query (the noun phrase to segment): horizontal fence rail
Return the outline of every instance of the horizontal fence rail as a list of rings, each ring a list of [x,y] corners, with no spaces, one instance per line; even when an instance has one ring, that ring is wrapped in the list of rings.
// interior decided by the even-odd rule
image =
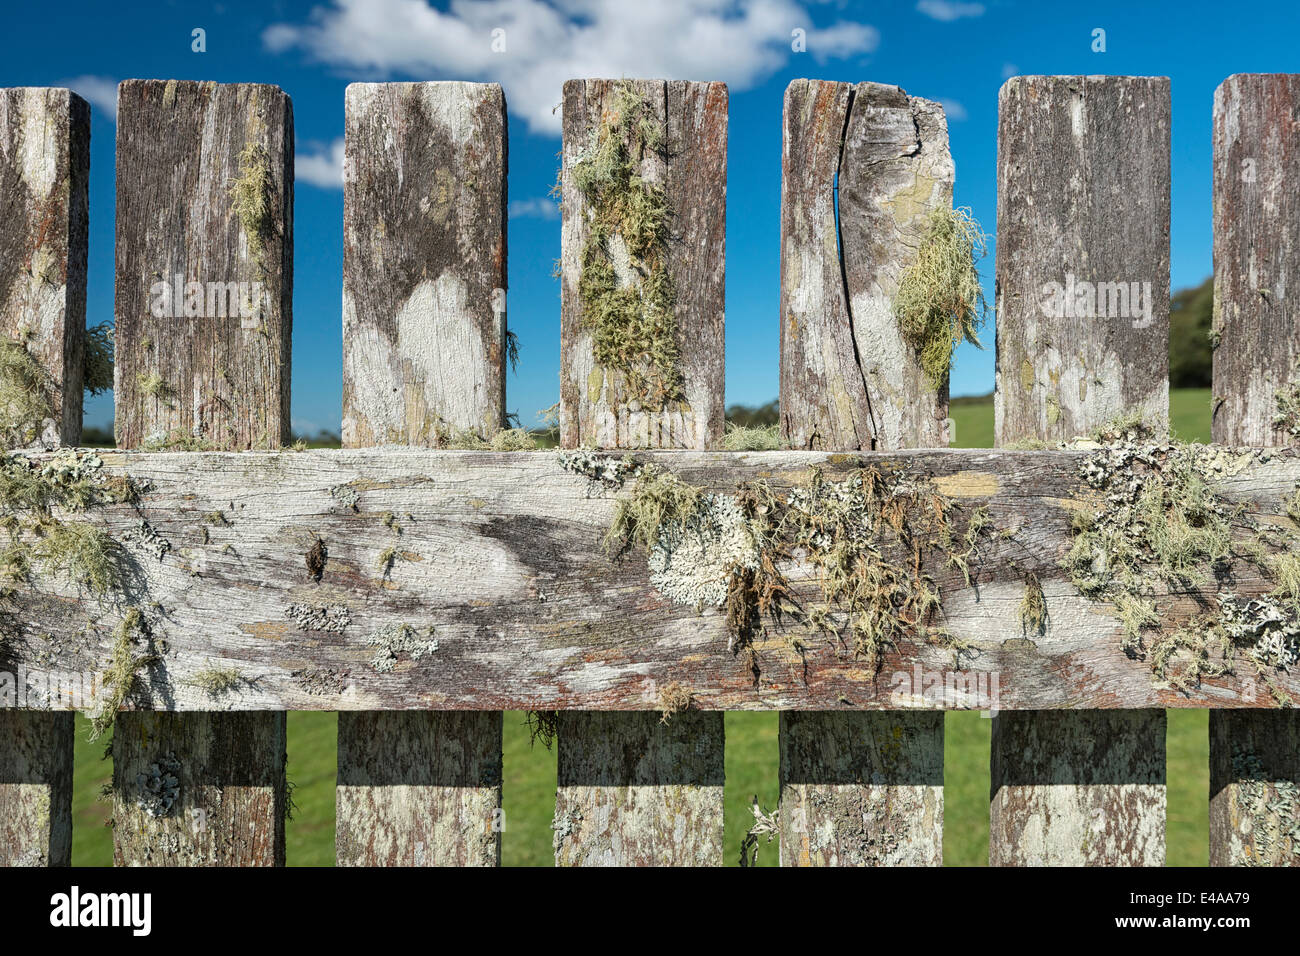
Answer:
[[[903,313],[938,235],[982,241],[952,209],[955,176],[943,107],[886,84],[795,80],[784,96],[782,161],[780,450],[722,451],[727,87],[715,82],[572,80],[563,89],[560,450],[538,451],[505,426],[507,118],[500,86],[465,83],[353,84],[346,95],[343,450],[288,450],[293,236],[293,107],[276,86],[128,80],[118,90],[114,450],[79,449],[82,387],[105,369],[85,313],[89,107],[68,90],[0,90],[0,178],[6,210],[0,293],[4,443],[0,511],[7,537],[0,646],[0,865],[66,865],[71,847],[72,709],[89,713],[97,733],[112,725],[114,858],[118,865],[283,865],[287,810],[286,711],[339,711],[337,860],[350,865],[498,865],[501,845],[502,710],[531,710],[558,748],[554,851],[557,865],[721,864],[725,710],[780,711],[780,861],[786,865],[937,865],[943,860],[943,710],[983,710],[993,715],[990,863],[1002,865],[1161,865],[1165,852],[1165,708],[1211,709],[1211,860],[1215,865],[1298,864],[1300,629],[1293,557],[1300,543],[1300,342],[1286,291],[1298,263],[1293,204],[1300,82],[1294,75],[1229,77],[1215,96],[1215,446],[1172,447],[1158,437],[1168,420],[1170,83],[1161,77],[1013,77],[999,98],[996,450],[949,450],[946,349],[975,303],[940,302],[920,333]]]

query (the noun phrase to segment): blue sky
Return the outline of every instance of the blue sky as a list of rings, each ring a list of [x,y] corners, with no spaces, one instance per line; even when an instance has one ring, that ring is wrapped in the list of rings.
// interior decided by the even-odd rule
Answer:
[[[893,83],[948,106],[958,205],[968,206],[994,235],[997,92],[1005,77],[1018,73],[1168,75],[1173,80],[1172,286],[1197,284],[1211,272],[1210,194],[1211,110],[1214,88],[1231,72],[1300,72],[1300,11],[1293,2],[1048,4],[1009,0],[848,3],[783,0],[664,0],[604,4],[587,0],[497,0],[430,4],[423,0],[305,3],[134,4],[66,1],[12,6],[1,44],[4,86],[71,85],[93,102],[89,323],[111,320],[113,311],[114,87],[123,78],[169,78],[276,83],[293,99],[298,149],[295,256],[293,418],[297,431],[338,430],[341,400],[341,147],[344,88],[354,80],[461,79],[504,83],[510,115],[509,324],[521,339],[521,366],[509,380],[508,404],[526,423],[559,397],[559,287],[550,272],[559,252],[559,220],[546,195],[556,173],[561,83],[568,77],[627,75],[727,81],[731,87],[727,243],[727,401],[757,404],[777,397],[781,114],[783,90],[796,77]],[[987,393],[994,383],[991,321],[984,352],[963,345],[956,358],[952,394]],[[111,423],[111,397],[88,402],[86,425]],[[791,51],[791,30],[807,33],[807,52]],[[491,51],[493,29],[505,29],[506,52]],[[191,30],[206,33],[206,53],[192,52]],[[981,265],[992,302],[993,252]],[[1105,52],[1093,52],[1096,29],[1105,30]]]

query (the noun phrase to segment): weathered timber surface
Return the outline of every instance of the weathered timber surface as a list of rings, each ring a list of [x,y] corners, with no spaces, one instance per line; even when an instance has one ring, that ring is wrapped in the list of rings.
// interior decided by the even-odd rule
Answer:
[[[501,751],[502,714],[498,712],[414,712],[340,713],[339,718],[339,765],[337,791],[337,856],[339,865],[397,866],[498,865],[500,860],[502,758]]]
[[[1079,866],[1094,865],[1163,866],[1165,859],[1166,766],[1165,755],[1166,715],[1162,710],[1121,711],[1009,712],[998,714],[992,730],[990,865],[998,866]]]
[[[74,719],[72,713],[36,713],[3,708],[0,712],[0,867],[69,865],[72,839],[71,811]]]
[[[929,477],[964,510],[986,505],[994,527],[1013,535],[989,537],[968,588],[955,568],[932,568],[943,599],[942,623],[977,652],[954,670],[948,651],[904,643],[874,676],[844,648],[789,622],[758,643],[760,684],[728,650],[722,609],[675,605],[650,585],[643,555],[612,559],[601,546],[616,503],[561,466],[556,452],[502,453],[384,449],[232,454],[103,452],[105,470],[152,481],[138,505],[101,505],[84,514],[121,539],[127,601],[140,607],[152,632],[167,642],[160,663],[144,671],[139,706],[183,710],[551,709],[656,709],[660,689],[676,681],[693,694],[697,709],[986,708],[962,687],[938,701],[911,680],[914,664],[956,681],[997,674],[1000,709],[1270,706],[1268,691],[1231,678],[1207,682],[1188,695],[1154,684],[1148,664],[1126,658],[1112,608],[1079,596],[1058,566],[1069,545],[1072,510],[1084,507],[1078,474],[1084,452],[918,451],[848,455],[817,453],[638,452],[636,459],[659,462],[692,483],[725,492],[763,475],[776,487],[807,480],[814,466],[833,479],[866,462]],[[124,605],[80,595],[62,579],[39,575],[16,593],[19,631],[8,643],[13,662],[75,672],[101,669]],[[1300,481],[1300,453],[1277,451],[1211,487],[1265,521],[1285,522],[1283,501]],[[1041,576],[1049,613],[1045,636],[1026,641],[1020,619],[1026,569]],[[246,681],[230,694],[211,697],[188,681],[213,660],[238,669]],[[1196,610],[1199,591],[1157,596],[1160,613],[1171,620]],[[1238,595],[1273,589],[1245,567],[1232,567]],[[797,591],[806,597],[817,587],[797,564],[788,570]],[[155,545],[138,537],[142,518],[169,547],[158,559]],[[1300,694],[1300,674],[1278,675],[1283,690]],[[305,558],[325,550],[319,581]],[[806,663],[787,642],[792,635],[807,642]],[[386,575],[379,559],[391,546],[397,549]],[[204,517],[219,509],[228,523],[212,525]],[[402,527],[395,545],[389,515]]]
[[[1294,711],[1238,711],[1210,714],[1210,866],[1300,866],[1300,839],[1297,821],[1300,816],[1300,763],[1297,759],[1296,741],[1300,738],[1300,714]]]
[[[80,442],[85,333],[90,115],[88,103],[67,89],[17,88],[0,91],[0,338],[22,343],[48,375],[48,416],[36,424],[32,443],[50,447]],[[12,711],[0,715],[0,865],[67,865],[70,861],[73,727],[65,716]],[[0,667],[4,667],[4,648],[0,645]]]
[[[1169,85],[1166,79],[1131,77],[1027,77],[1009,79],[1000,96],[995,443],[1002,446],[1020,439],[1051,440],[1089,433],[1123,414],[1138,412],[1148,421],[1167,422],[1169,226]],[[1122,711],[1108,714],[1038,715],[995,716],[992,764],[1010,774],[1001,780],[995,771],[989,860],[993,863],[1149,865],[1163,860],[1164,780],[1139,781],[1123,776],[1124,768],[1147,766],[1147,755],[1164,749],[1165,720],[1162,712]],[[1111,315],[1110,294],[1095,286],[1096,306],[1044,311],[1046,283],[1060,283],[1062,297],[1075,294],[1071,282],[1120,283],[1131,314]],[[1096,774],[1093,764],[1113,769],[1109,776]],[[1138,297],[1151,314],[1134,308]]]
[[[34,445],[76,444],[80,441],[86,305],[90,115],[88,103],[70,90],[49,88],[14,88],[0,90],[0,338],[23,342],[48,374],[50,418],[42,422]]]
[[[1300,74],[1247,74],[1230,76],[1216,91],[1214,110],[1214,177],[1213,181],[1215,294],[1213,328],[1220,342],[1214,350],[1212,432],[1215,440],[1254,445],[1296,441],[1278,417],[1277,392],[1300,379],[1300,327],[1287,303],[1292,281],[1300,284],[1300,239],[1296,234],[1300,205],[1293,187],[1300,172],[1300,132],[1295,119],[1300,106]],[[1211,798],[1210,813],[1210,865],[1300,865],[1300,840],[1295,835],[1300,824],[1300,724],[1293,713],[1248,712],[1226,719],[1212,713],[1210,727]]]
[[[229,713],[200,714],[138,713],[121,715],[112,740],[114,865],[163,866],[283,866],[285,859],[284,826],[286,815],[286,715]]]
[[[557,866],[719,865],[723,855],[722,799],[724,778],[722,713],[690,712],[676,714],[664,725],[659,713],[599,713],[561,712],[556,730],[558,743],[577,739],[578,746],[559,746],[557,771],[559,783],[553,827]]]
[[[118,445],[135,448],[151,441],[199,438],[218,448],[277,448],[289,442],[289,365],[292,288],[293,125],[290,98],[279,88],[267,85],[131,79],[120,85],[117,135],[115,427]],[[262,201],[265,213],[242,215],[235,209],[239,182]],[[191,282],[202,283],[203,294],[191,300],[184,287]]]
[[[783,151],[781,302],[781,428],[792,447],[821,450],[946,446],[947,390],[934,391],[921,371],[914,350],[903,341],[892,309],[900,276],[915,254],[932,213],[951,206],[954,174],[943,107],[886,84],[794,80],[785,93]]]
[[[660,410],[644,407],[629,394],[621,373],[596,366],[589,333],[581,328],[582,301],[579,292],[583,247],[589,233],[591,210],[574,183],[574,166],[591,152],[600,120],[620,80],[587,79],[564,83],[563,125],[561,292],[561,442],[564,446],[700,448],[719,443],[723,430],[724,280],[727,118],[728,93],[725,84],[651,80],[630,81],[665,127],[665,154],[648,153],[640,173],[647,182],[663,184],[670,210],[667,267],[676,292],[675,313],[684,399]]]
[[[505,325],[507,137],[504,94],[497,84],[442,83],[353,84],[348,88],[345,180],[344,397],[343,443],[346,448],[385,444],[428,445],[450,430],[463,429],[488,437],[505,424],[505,371],[508,351]],[[499,865],[500,839],[502,712],[391,713],[381,712],[339,713],[336,855],[338,865]]]
[[[1168,420],[1168,352],[1170,180],[1170,91],[1167,77],[1025,76],[1009,79],[1000,92],[996,290],[997,338],[995,415],[997,435],[1003,443],[1026,438],[1065,441],[1126,413],[1138,413],[1151,422]]]
[[[506,101],[499,85],[456,82],[416,83],[354,83],[347,88],[344,190],[344,288],[343,311],[344,377],[343,442],[348,447],[394,444],[429,445],[454,426],[491,436],[505,419],[506,325]]]
[[[1294,188],[1300,173],[1300,135],[1295,118],[1300,106],[1300,74],[1240,74],[1229,77],[1216,90],[1214,105],[1214,331],[1222,338],[1214,353],[1214,441],[1263,447],[1295,441],[1276,421],[1278,390],[1300,379],[1300,342],[1292,301],[1300,283],[1300,199]]]
[[[780,734],[781,822],[781,865],[816,866],[900,865],[935,866],[942,865],[943,797],[943,713],[937,712],[816,713],[782,711]]]

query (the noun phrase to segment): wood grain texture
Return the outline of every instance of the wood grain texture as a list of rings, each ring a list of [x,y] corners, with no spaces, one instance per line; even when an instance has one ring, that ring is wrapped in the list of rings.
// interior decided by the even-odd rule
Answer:
[[[386,449],[263,453],[104,453],[106,474],[128,473],[153,482],[137,505],[101,505],[84,514],[121,541],[124,585],[166,647],[160,663],[144,672],[134,706],[181,710],[578,709],[651,711],[674,680],[693,693],[697,709],[987,709],[964,680],[937,701],[911,680],[914,665],[954,680],[997,677],[1002,710],[1271,706],[1267,689],[1236,678],[1206,681],[1188,695],[1156,685],[1148,663],[1127,658],[1113,609],[1080,596],[1058,566],[1070,545],[1084,452],[908,451],[846,455],[820,453],[639,452],[636,459],[661,463],[690,483],[727,493],[763,474],[777,488],[806,481],[815,466],[830,478],[843,477],[865,460],[934,479],[964,509],[986,505],[993,526],[1013,536],[991,538],[972,568],[976,586],[966,587],[957,568],[933,566],[945,627],[975,648],[955,673],[948,650],[902,641],[875,676],[837,644],[792,621],[758,644],[760,684],[728,649],[723,609],[678,605],[652,587],[642,552],[614,560],[601,546],[616,504],[563,467],[556,452],[494,453]],[[39,575],[15,593],[22,630],[8,645],[12,663],[77,672],[102,670],[122,608],[84,595],[61,577]],[[1283,499],[1300,483],[1300,454],[1282,450],[1210,486],[1263,521],[1282,522]],[[1045,636],[1024,641],[1019,613],[1027,565],[1040,572],[1050,619]],[[238,669],[247,682],[217,699],[188,682],[212,661]],[[1175,595],[1155,594],[1160,613],[1171,620],[1189,618],[1205,595],[1181,588]],[[1273,583],[1235,562],[1230,569],[1242,597],[1274,589]],[[805,601],[821,588],[797,562],[786,570]],[[402,525],[400,552],[386,575],[378,559],[394,543],[388,513]],[[309,573],[305,558],[319,540],[328,554],[319,581]],[[417,655],[383,647],[403,623]],[[161,557],[139,534],[141,519],[171,547]],[[1283,691],[1300,694],[1300,674],[1278,675]],[[207,525],[205,516],[219,509],[229,524]],[[807,644],[806,661],[788,643],[795,636]]]
[[[193,714],[141,713],[121,714],[112,742],[114,863],[119,866],[283,866],[285,861],[284,827],[286,815],[286,715],[282,712],[262,714],[230,713]]]
[[[293,126],[290,99],[275,86],[129,80],[119,87],[118,145],[115,428],[122,446],[195,437],[213,448],[279,447],[289,442],[293,191]],[[218,714],[201,712],[160,721],[147,714],[120,714],[114,737],[114,859],[132,865],[284,865],[285,717],[283,713]],[[187,281],[262,284],[262,295],[248,296],[252,314],[218,315],[204,296],[203,315],[154,315],[150,283],[180,272]],[[191,782],[182,775],[180,810],[207,823],[196,828],[192,819],[153,815],[138,797],[138,775],[172,752]],[[262,219],[238,211],[236,179],[264,178],[257,193],[266,206]],[[151,375],[164,384],[151,395],[143,383]]]
[[[395,444],[427,445],[451,428],[464,428],[488,437],[501,427],[505,415],[506,331],[505,327],[507,159],[505,98],[499,85],[452,82],[422,83],[355,83],[347,88],[344,190],[343,441],[349,447]]]
[[[812,450],[946,446],[947,391],[930,388],[913,351],[902,339],[892,309],[900,276],[914,256],[932,211],[951,206],[954,174],[943,107],[887,84],[794,80],[785,93],[783,151],[781,303],[781,429],[792,447]]]
[[[648,153],[640,172],[647,182],[663,184],[669,205],[668,272],[676,290],[675,312],[684,400],[659,410],[644,408],[627,392],[622,374],[596,366],[589,333],[580,328],[582,304],[579,292],[583,247],[589,232],[591,210],[574,183],[574,166],[591,151],[601,118],[620,80],[569,80],[564,87],[563,123],[561,289],[561,442],[566,448],[587,445],[598,447],[702,448],[719,443],[723,431],[724,283],[728,90],[725,84],[651,80],[630,81],[666,128],[665,154]]]
[[[487,438],[505,424],[507,135],[504,96],[498,84],[441,83],[352,84],[348,89],[345,180],[344,323],[344,447],[384,444],[428,445],[450,429],[467,429]],[[502,713],[498,710],[433,713],[339,713],[336,853],[338,865],[499,865],[500,847]]]
[[[281,89],[268,85],[131,79],[120,85],[117,136],[115,429],[122,448],[193,436],[221,449],[274,448],[289,444],[289,365],[292,288],[293,127],[291,101]],[[265,217],[244,221],[235,209],[237,181],[250,181],[249,170],[264,173]],[[182,288],[191,281],[203,284],[202,301],[174,293],[178,274]],[[245,284],[247,309],[232,308],[231,285]],[[240,163],[249,145],[258,149],[251,162]]]
[[[501,858],[502,716],[500,712],[440,712],[407,712],[340,713],[336,845],[339,866],[497,866]]]
[[[1057,440],[1087,433],[1122,415],[1135,412],[1152,423],[1168,421],[1169,149],[1170,85],[1166,78],[1026,76],[1009,79],[1000,93],[998,188],[996,445],[1023,439]],[[1165,857],[1164,713],[1123,710],[1105,714],[1000,714],[994,718],[990,859],[993,865],[1160,865]],[[1132,314],[1108,315],[1112,303],[1099,294],[1096,305],[1046,315],[1044,284],[1057,281],[1065,290],[1074,282],[1135,284],[1149,315],[1128,304]],[[1150,755],[1160,754],[1159,777],[1148,772]]]
[[[1300,717],[1295,710],[1281,712],[1246,710],[1229,714],[1210,713],[1210,866],[1300,866],[1300,763],[1297,759],[1296,741],[1300,738]]]
[[[1287,303],[1292,281],[1300,284],[1300,204],[1294,188],[1300,173],[1300,74],[1238,74],[1225,79],[1215,93],[1213,198],[1215,290],[1213,327],[1220,340],[1214,352],[1212,433],[1216,441],[1259,446],[1296,440],[1275,422],[1277,391],[1300,378],[1300,330]],[[1210,725],[1211,800],[1210,811],[1210,865],[1300,865],[1300,840],[1294,835],[1300,823],[1300,726],[1293,713],[1245,712],[1228,719],[1212,714]]]
[[[1170,95],[1167,77],[1021,76],[1006,81],[999,98],[998,195],[996,287],[997,337],[995,427],[1001,443],[1028,438],[1069,440],[1125,413],[1139,413],[1150,421],[1168,421],[1168,351],[1170,182]],[[1060,286],[1061,295],[1051,303],[1049,282]],[[1063,301],[1072,290],[1077,299],[1067,312]]]
[[[49,418],[42,422],[36,444],[51,447],[61,444],[75,445],[80,441],[86,308],[90,115],[88,103],[70,90],[49,88],[14,88],[0,90],[0,337],[23,342],[49,375]]]
[[[990,866],[1163,866],[1165,861],[1166,771],[1165,751],[1166,715],[1162,710],[1122,711],[1002,712],[995,719],[992,737]]]
[[[70,713],[47,713],[15,710],[7,707],[0,710],[0,867],[33,866],[66,866],[70,864],[72,837],[72,784],[74,715]]]
[[[0,338],[22,342],[49,376],[49,417],[36,424],[34,443],[48,447],[78,444],[81,432],[86,304],[90,114],[88,103],[68,89],[17,88],[0,90]],[[0,866],[70,864],[73,742],[72,715],[38,713],[0,709]],[[4,636],[0,634],[0,671],[15,673],[8,663]]]
[[[603,448],[707,448],[720,442],[723,428],[724,294],[728,91],[725,84],[646,80],[631,83],[663,125],[666,143],[662,154],[648,153],[642,164],[642,177],[663,185],[670,213],[666,268],[676,291],[674,311],[684,400],[659,410],[645,408],[627,391],[621,373],[595,366],[590,333],[581,328],[580,269],[592,213],[574,182],[574,167],[589,152],[617,82],[610,80],[570,80],[564,86],[562,198],[561,444],[568,449],[588,444]],[[724,730],[722,713],[683,713],[665,724],[657,713],[562,713],[556,736],[558,781],[553,830],[557,865],[718,865],[722,862]],[[658,707],[658,695],[652,680],[644,706]]]
[[[942,712],[819,713],[782,711],[780,733],[781,822],[781,865],[810,866],[942,866],[944,729]]]

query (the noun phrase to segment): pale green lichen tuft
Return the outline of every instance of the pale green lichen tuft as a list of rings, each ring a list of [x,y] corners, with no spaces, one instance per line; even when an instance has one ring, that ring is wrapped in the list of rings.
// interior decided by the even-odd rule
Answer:
[[[501,428],[486,439],[476,432],[468,429],[452,429],[445,432],[439,431],[435,436],[434,445],[439,448],[451,450],[474,450],[508,452],[534,450],[538,447],[536,440],[526,428]]]
[[[780,450],[785,447],[778,425],[760,426],[743,426],[728,422],[723,438],[723,449],[729,451],[759,451]]]
[[[1232,769],[1238,788],[1238,810],[1243,826],[1242,864],[1248,866],[1269,866],[1292,865],[1300,863],[1300,786],[1293,780],[1285,779],[1269,773],[1257,754],[1235,746],[1232,758]]]
[[[894,314],[904,340],[917,354],[920,365],[932,388],[938,390],[948,382],[953,350],[964,340],[982,348],[978,338],[978,331],[987,311],[976,263],[985,254],[987,237],[968,209],[937,209],[931,216],[914,261],[903,270],[894,300]]]
[[[384,626],[367,636],[365,643],[377,649],[369,663],[372,668],[380,673],[387,673],[394,670],[399,661],[399,655],[406,654],[412,661],[424,658],[438,650],[438,642],[433,635],[433,628],[429,627],[419,630],[406,623],[399,623]]]
[[[24,447],[32,444],[41,438],[46,420],[52,417],[53,384],[48,373],[23,342],[0,339],[0,440],[6,448]]]
[[[693,701],[693,694],[680,683],[675,681],[661,688],[657,704],[661,714],[661,723],[668,724],[673,716],[685,712],[691,708]]]
[[[1035,635],[1041,636],[1046,632],[1047,608],[1044,593],[1038,576],[1033,573],[1028,573],[1025,582],[1025,593],[1020,606],[1022,630],[1026,636]]]
[[[1275,393],[1276,408],[1273,420],[1274,427],[1281,430],[1293,441],[1300,440],[1300,371],[1288,383]]]
[[[264,147],[256,143],[247,143],[238,156],[239,174],[229,183],[232,207],[244,233],[251,257],[260,264],[266,243],[272,235],[271,199],[272,181],[269,155]]]
[[[200,688],[213,697],[219,697],[236,689],[247,682],[238,669],[230,666],[222,666],[211,663],[195,673],[187,683]]]
[[[668,269],[668,228],[670,209],[665,188],[642,177],[642,160],[663,150],[665,137],[663,124],[629,81],[615,85],[587,153],[573,165],[573,183],[589,207],[588,232],[581,254],[579,326],[591,335],[595,364],[622,374],[630,400],[656,410],[683,398],[675,313],[675,290]]]
[[[156,660],[156,656],[148,652],[138,655],[135,648],[139,639],[148,637],[148,632],[139,608],[129,608],[114,632],[110,661],[104,673],[102,690],[96,699],[96,709],[89,715],[91,724],[89,739],[92,743],[112,726],[118,712],[133,692],[141,669]]]

